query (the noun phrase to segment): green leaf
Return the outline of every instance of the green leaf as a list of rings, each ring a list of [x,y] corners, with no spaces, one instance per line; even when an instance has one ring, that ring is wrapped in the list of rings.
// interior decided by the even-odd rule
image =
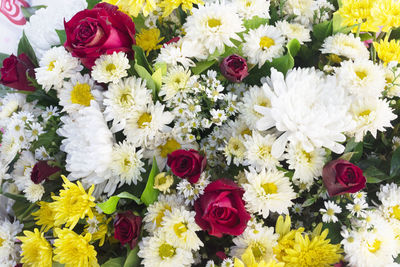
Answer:
[[[119,257],[117,258],[113,258],[108,260],[108,261],[101,265],[101,267],[122,267],[124,266],[125,258],[123,257]]]
[[[265,18],[261,18],[257,16],[253,16],[251,19],[247,20],[244,21],[244,26],[247,30],[251,29],[255,29],[261,26],[261,25],[265,25],[268,21],[269,20]]]
[[[62,45],[66,42],[66,38],[67,39],[65,30],[56,30],[58,36],[60,41],[60,44]]]
[[[198,75],[202,73],[203,72],[208,69],[217,62],[216,60],[212,60],[210,61],[202,61],[197,63],[195,67],[192,68],[192,70],[193,74]]]
[[[166,76],[167,70],[167,64],[164,62],[158,62],[154,64],[154,67],[156,70],[161,69],[163,77],[165,74]]]
[[[291,40],[287,45],[288,52],[289,52],[292,57],[295,57],[299,51],[301,47],[301,45],[298,40],[294,38],[294,39]]]
[[[344,153],[354,152],[351,157],[352,161],[355,162],[359,160],[362,156],[363,152],[363,142],[355,142],[355,138],[351,138],[347,143],[345,148]],[[348,161],[350,161],[349,159]]]
[[[86,0],[86,1],[88,5],[87,9],[91,9],[98,3],[102,1],[98,0]]]
[[[12,199],[16,201],[20,200],[22,201],[26,201],[26,199],[23,195],[19,195],[10,193],[5,192],[7,193],[2,193],[2,195],[6,196],[8,198]]]
[[[356,152],[349,152],[344,154],[339,158],[347,161],[350,161],[352,157],[355,153]]]
[[[159,171],[155,157],[154,156],[153,161],[152,168],[149,175],[146,186],[141,196],[141,199],[143,203],[147,206],[148,206],[157,200],[159,192],[159,191],[154,188],[154,181],[155,177],[159,172]]]
[[[378,183],[382,181],[390,178],[388,175],[374,166],[369,166],[363,173],[364,176],[366,177],[367,183]]]
[[[157,92],[157,96],[160,89],[161,89],[162,83],[162,69],[160,68],[158,69],[154,72],[152,76],[152,80],[154,81],[156,88]]]
[[[52,265],[52,267],[63,267],[66,265],[57,262],[53,262]]]
[[[322,41],[327,37],[331,35],[332,35],[333,29],[333,24],[332,20],[328,21],[325,21],[319,24],[314,25],[313,30],[313,34],[315,38],[319,41]]]
[[[117,205],[120,199],[122,198],[134,200],[138,205],[142,204],[141,200],[135,196],[127,192],[123,192],[115,196],[110,197],[107,201],[97,204],[103,212],[107,214],[111,214],[115,212],[116,210]]]
[[[24,32],[23,33],[23,34],[18,45],[18,54],[20,54],[25,53],[31,60],[35,66],[38,66],[38,62],[34,51],[32,47],[29,42],[29,41]]]
[[[46,8],[46,6],[44,5],[40,5],[36,6],[31,6],[27,7],[21,6],[21,10],[23,14],[23,15],[28,22],[30,18],[30,17],[35,14],[36,11],[42,8]]]
[[[135,63],[134,68],[138,75],[146,81],[146,86],[154,92],[155,92],[156,88],[155,82],[153,80],[152,76],[145,68],[138,64],[136,64]]]
[[[294,60],[292,56],[289,54],[287,54],[278,58],[273,59],[272,64],[271,62],[271,67],[273,67],[279,71],[286,75],[287,71],[292,68],[293,68],[294,64]]]
[[[142,48],[136,45],[133,45],[132,48],[133,49],[135,53],[134,58],[135,56],[135,62],[139,65],[143,67],[151,74],[153,73],[153,70],[151,66],[147,60],[147,59]]]
[[[316,201],[316,199],[314,198],[309,198],[311,199],[307,199],[302,205],[302,207],[308,207],[315,203]]]
[[[390,176],[392,176],[392,177],[400,174],[400,147],[394,151],[394,152],[391,159],[390,166]]]
[[[0,53],[0,68],[2,68],[4,59],[9,58],[7,57],[11,56],[3,53]]]
[[[124,267],[136,267],[140,266],[140,260],[137,254],[139,250],[139,248],[137,245],[133,250],[129,250],[128,253],[127,258],[123,266]]]

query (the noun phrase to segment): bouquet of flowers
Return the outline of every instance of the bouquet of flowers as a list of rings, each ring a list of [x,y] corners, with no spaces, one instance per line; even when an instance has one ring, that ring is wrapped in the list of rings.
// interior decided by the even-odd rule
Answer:
[[[189,266],[249,267],[400,266],[400,135],[399,131],[400,95],[400,0],[115,0],[73,0],[24,10],[27,22],[16,55],[1,54],[0,145],[0,266],[70,267]]]

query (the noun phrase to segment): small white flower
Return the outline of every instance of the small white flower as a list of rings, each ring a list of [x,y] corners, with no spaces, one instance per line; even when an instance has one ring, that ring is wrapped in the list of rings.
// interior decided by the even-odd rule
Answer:
[[[341,207],[337,205],[332,201],[325,201],[324,203],[325,209],[320,209],[320,211],[323,215],[322,217],[322,221],[326,223],[332,222],[334,223],[338,221],[338,219],[335,214],[338,213],[340,213],[342,211]]]
[[[346,205],[346,209],[349,210],[352,216],[356,215],[358,217],[365,217],[366,215],[364,210],[367,208],[368,208],[368,204],[366,203],[364,199],[360,199],[356,198],[355,200],[354,198],[354,203],[349,203]]]
[[[110,82],[117,83],[124,77],[128,75],[127,70],[130,68],[129,61],[126,54],[123,52],[114,52],[110,55],[101,55],[97,60],[96,58],[95,64],[92,69],[91,76],[92,74],[93,79],[100,83],[106,83]]]

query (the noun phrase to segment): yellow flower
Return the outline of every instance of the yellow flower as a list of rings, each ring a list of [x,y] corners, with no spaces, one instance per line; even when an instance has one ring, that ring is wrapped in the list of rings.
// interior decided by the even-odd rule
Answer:
[[[187,10],[191,10],[193,6],[193,4],[202,5],[204,5],[204,2],[201,0],[163,0],[157,5],[165,10],[163,12],[163,17],[165,17],[169,15],[176,9],[181,5],[182,5],[182,10],[186,12]]]
[[[351,26],[356,25],[362,23],[361,27],[361,31],[376,31],[379,29],[372,23],[373,19],[371,15],[371,10],[374,4],[374,0],[342,0],[342,5],[338,12],[343,19],[342,24],[346,26]],[[357,27],[353,29],[354,31]]]
[[[103,214],[101,214],[95,211],[93,219],[87,219],[87,224],[84,229],[84,232],[92,234],[92,239],[93,241],[98,240],[100,240],[99,245],[99,246],[103,246],[108,230],[108,224],[112,219],[111,217],[107,219],[107,217]]]
[[[101,2],[106,2],[115,5],[117,5],[121,11],[131,16],[136,17],[138,16],[141,11],[142,11],[143,15],[146,16],[151,12],[155,10],[156,6],[157,6],[154,0],[104,0]]]
[[[39,230],[35,227],[34,232],[28,231],[23,232],[25,236],[19,237],[18,238],[22,243],[21,247],[22,251],[21,255],[22,257],[21,262],[24,266],[41,267],[52,267],[52,248],[48,241],[43,237],[44,233],[39,232]]]
[[[400,3],[399,1],[387,0],[378,0],[380,1],[375,1],[375,3],[372,9],[371,10],[371,15],[374,19],[375,25],[383,26],[382,31],[387,32],[389,29],[399,27],[400,25]]]
[[[164,172],[163,172],[156,175],[153,188],[157,189],[165,194],[165,193],[169,193],[171,185],[173,184],[174,180],[172,176],[170,175],[168,175]]]
[[[248,247],[241,257],[242,261],[237,258],[234,259],[234,267],[279,267],[283,267],[285,264],[281,262],[279,263],[272,259],[267,263],[263,260],[257,262],[252,249],[251,247]]]
[[[35,218],[33,219],[37,220],[36,224],[41,226],[40,232],[46,232],[50,230],[54,225],[55,220],[54,217],[55,213],[51,207],[50,203],[42,201],[41,200],[38,204],[41,208],[35,212],[31,213]]]
[[[389,42],[388,40],[381,40],[380,43],[374,42],[374,46],[377,52],[379,58],[386,64],[392,61],[395,61],[400,62],[400,42],[398,39],[397,41],[393,39]]]
[[[159,29],[155,28],[151,28],[153,29],[145,29],[140,32],[136,37],[136,41],[137,45],[141,47],[145,52],[146,50],[146,55],[150,55],[149,54],[150,51],[158,49],[162,47],[162,45],[158,45],[164,38],[165,37],[160,38],[160,33]]]
[[[77,184],[71,183],[66,177],[62,175],[64,190],[60,190],[59,196],[51,196],[54,202],[50,204],[52,209],[55,213],[54,215],[55,221],[54,225],[59,226],[65,223],[65,226],[70,228],[72,230],[81,218],[82,220],[86,216],[93,219],[93,214],[92,207],[96,207],[94,202],[95,198],[91,195],[94,190],[94,185],[91,186],[87,193],[80,182],[78,180]]]
[[[97,253],[94,248],[94,246],[89,244],[92,237],[90,233],[88,233],[84,236],[79,235],[76,233],[66,228],[62,229],[57,228],[59,229],[55,229],[55,233],[58,238],[54,242],[55,247],[53,260],[66,265],[64,267],[95,267],[99,266],[98,262],[96,257]]]

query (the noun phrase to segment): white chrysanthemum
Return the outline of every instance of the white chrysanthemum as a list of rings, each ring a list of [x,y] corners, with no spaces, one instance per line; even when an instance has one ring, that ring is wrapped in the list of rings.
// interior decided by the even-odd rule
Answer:
[[[193,42],[189,42],[182,38],[177,41],[178,42],[173,42],[169,44],[164,44],[159,53],[156,59],[156,63],[160,62],[164,62],[169,66],[176,66],[180,64],[185,68],[193,67],[196,64],[189,57],[195,57],[192,52],[196,53],[199,51],[193,50],[197,48],[192,46]]]
[[[160,104],[160,101],[155,104],[150,104],[140,110],[138,110],[127,120],[126,125],[123,133],[127,136],[127,140],[134,144],[136,146],[144,146],[148,145],[153,142],[154,143],[161,133],[170,131],[172,129],[167,125],[173,121],[174,116],[169,112],[164,110],[164,105]]]
[[[92,100],[90,106],[82,109],[75,113],[71,114],[71,117],[62,117],[63,126],[57,130],[57,134],[66,138],[62,140],[61,150],[67,153],[66,164],[66,170],[70,173],[68,177],[71,180],[82,179],[83,184],[88,186],[92,184],[99,184],[107,181],[111,175],[110,165],[112,161],[113,141],[113,137],[111,132],[108,128],[105,120],[96,101]]]
[[[199,250],[203,243],[199,238],[195,232],[202,230],[196,223],[194,219],[196,213],[193,211],[189,211],[182,207],[180,208],[170,210],[166,210],[165,215],[163,219],[161,231],[165,232],[166,235],[169,241],[177,247],[187,250]]]
[[[392,183],[390,184],[381,185],[380,190],[377,194],[378,197],[382,204],[380,205],[380,209],[383,213],[386,218],[396,218],[394,219],[400,220],[400,188],[396,183]]]
[[[265,168],[270,169],[274,169],[278,166],[280,166],[279,160],[282,158],[278,157],[274,157],[271,153],[272,147],[276,140],[276,136],[270,134],[263,136],[257,131],[253,131],[251,135],[245,136],[245,140],[244,145],[246,150],[245,155],[245,165],[249,165],[259,171]]]
[[[234,0],[233,3],[239,15],[240,16],[246,20],[253,18],[255,16],[268,19],[270,18],[269,12],[270,2],[269,0]]]
[[[186,22],[183,26],[186,33],[186,38],[191,39],[203,44],[210,54],[214,53],[215,50],[224,51],[224,45],[232,47],[234,45],[230,39],[240,40],[240,37],[236,34],[244,31],[244,27],[242,25],[242,21],[232,6],[224,3],[214,2],[216,3],[207,3],[191,10],[192,11],[192,15],[188,17]]]
[[[400,84],[398,83],[398,79],[400,76],[400,68],[397,67],[398,63],[394,61],[388,64],[385,68],[386,92],[386,96],[390,98],[395,97],[395,96],[400,97]]]
[[[102,55],[96,60],[91,72],[93,79],[100,83],[105,83],[112,82],[115,84],[119,82],[122,78],[128,75],[127,70],[130,68],[129,61],[126,54],[123,52],[115,52],[110,55]]]
[[[312,22],[314,16],[314,12],[319,8],[317,2],[318,4],[318,1],[310,0],[288,0],[284,2],[283,11],[288,15],[296,15],[294,19],[298,22],[307,26]]]
[[[344,146],[338,142],[345,142],[346,138],[343,133],[348,130],[353,126],[349,112],[349,100],[343,89],[337,86],[337,82],[334,76],[325,76],[323,73],[312,68],[302,69],[298,68],[289,71],[285,78],[282,73],[272,69],[270,84],[272,89],[264,82],[263,88],[272,95],[270,108],[257,106],[256,110],[265,116],[257,122],[257,126],[259,130],[265,130],[275,126],[277,130],[283,133],[272,146],[272,155],[278,157],[282,155],[285,149],[287,142],[300,144],[306,152],[310,152],[317,148],[325,147],[340,155],[344,150]]]
[[[392,127],[391,122],[393,120],[397,117],[393,112],[388,103],[387,100],[369,97],[369,98],[360,99],[353,102],[350,109],[353,121],[355,122],[355,127],[351,130],[349,132],[350,135],[354,135],[357,142],[361,141],[365,135],[369,132],[376,138],[377,131],[385,131],[385,127]]]
[[[181,66],[177,66],[169,69],[167,73],[162,80],[163,84],[158,95],[165,96],[163,100],[167,101],[171,99],[176,95],[179,94],[179,96],[185,93],[188,89],[188,83],[191,76],[190,70],[185,68]]]
[[[42,184],[36,184],[32,182],[31,182],[26,185],[24,190],[23,191],[27,200],[33,203],[42,199],[43,194],[45,193],[45,189]]]
[[[322,170],[324,165],[325,157],[325,150],[321,148],[317,148],[312,151],[308,152],[305,151],[300,144],[291,144],[288,146],[287,153],[285,156],[289,165],[289,169],[294,170],[293,178],[293,182],[298,185],[302,188],[309,188],[313,183],[314,179],[315,179],[322,175]]]
[[[91,100],[95,100],[99,103],[101,103],[103,96],[100,90],[102,89],[101,86],[95,84],[94,80],[90,78],[89,74],[81,75],[80,73],[76,73],[69,81],[64,82],[63,88],[58,90],[58,96],[60,100],[60,105],[63,106],[63,110],[69,113],[76,112],[81,109],[85,107],[90,106]]]
[[[172,211],[172,209],[177,209],[184,205],[183,198],[177,195],[166,195],[160,194],[157,201],[152,204],[148,206],[147,211],[143,219],[144,224],[145,222],[144,228],[150,233],[152,233],[161,227],[163,222],[166,210]]]
[[[191,251],[180,248],[173,242],[167,237],[165,233],[158,233],[151,237],[144,237],[142,241],[139,244],[139,249],[138,256],[142,258],[142,265],[150,267],[177,267],[175,266],[189,267],[194,262],[193,255]]]
[[[337,205],[332,201],[325,201],[324,203],[325,209],[322,209],[322,208],[319,210],[322,214],[322,220],[324,223],[328,223],[332,222],[334,223],[338,221],[338,219],[335,214],[338,213],[340,213],[342,211],[341,207]]]
[[[15,221],[14,223],[9,222],[6,218],[2,218],[0,222],[0,266],[12,267],[16,265],[17,263],[19,252],[19,248],[17,244],[17,240],[16,235],[21,232],[23,228],[23,224],[19,223],[19,221]]]
[[[230,137],[225,146],[223,150],[224,154],[226,158],[228,166],[232,161],[237,167],[238,165],[243,163],[246,153],[246,148],[244,144],[244,139],[240,137],[237,137],[234,136]]]
[[[40,60],[39,67],[35,69],[36,77],[38,83],[43,86],[43,87],[47,92],[52,88],[59,89],[63,87],[64,79],[72,77],[78,72],[82,70],[83,68],[78,59],[74,57],[62,47],[55,47],[45,52],[45,53]]]
[[[250,172],[246,172],[247,183],[243,184],[245,191],[243,198],[246,203],[246,207],[248,211],[262,215],[263,218],[267,218],[270,212],[276,212],[279,214],[288,214],[288,208],[292,206],[293,204],[292,200],[296,198],[296,194],[293,189],[289,180],[289,178],[285,177],[285,173],[275,170],[269,170],[267,171],[263,170],[258,174],[254,169],[250,169]]]
[[[32,169],[36,163],[36,161],[33,154],[29,151],[25,150],[21,154],[14,166],[14,169],[12,173],[12,177],[14,178],[14,181],[20,191],[24,190],[28,184],[32,182],[30,177]]]
[[[352,34],[337,33],[335,35],[327,37],[324,41],[320,50],[324,54],[333,54],[346,57],[346,58],[355,60],[358,59],[369,59],[369,52],[365,45],[358,36],[357,38]]]
[[[335,72],[340,85],[348,91],[352,95],[359,99],[363,97],[379,97],[384,89],[386,84],[385,75],[384,69],[380,65],[375,65],[372,61],[365,59],[358,59],[360,60],[342,62],[340,68],[336,68]]]
[[[241,235],[236,237],[232,240],[234,245],[231,249],[230,256],[240,258],[246,250],[246,249],[250,247],[257,261],[263,260],[267,262],[274,256],[273,251],[273,247],[277,244],[278,234],[274,234],[274,227],[257,227],[257,231],[254,231],[254,229],[248,227]]]
[[[104,92],[104,98],[103,103],[105,107],[104,116],[107,121],[113,120],[113,127],[111,128],[112,132],[117,132],[121,130],[125,127],[127,118],[128,118],[137,110],[141,109],[150,103],[152,100],[150,91],[147,89],[145,81],[140,78],[130,77],[120,81],[118,84],[110,84],[107,91]]]
[[[9,93],[2,97],[0,101],[0,122],[9,117],[26,103],[26,95],[24,94]],[[2,125],[2,122],[1,125],[3,127],[6,125]]]
[[[302,45],[305,42],[310,42],[311,40],[310,34],[310,30],[301,24],[297,23],[290,23],[284,20],[280,21],[278,21],[275,26],[276,26],[289,41],[293,39],[297,39]]]
[[[0,161],[4,167],[3,171],[9,164],[10,164],[17,155],[18,152],[22,149],[22,145],[18,138],[10,132],[6,132],[6,133],[2,135],[2,137],[0,149]],[[2,179],[2,177],[0,177],[0,182]]]
[[[272,59],[279,57],[283,55],[284,51],[285,38],[283,37],[282,32],[273,26],[267,25],[262,25],[256,29],[252,29],[246,34],[244,35],[243,54],[248,58],[248,62],[252,64],[258,64],[259,69],[267,61],[272,61]]]

